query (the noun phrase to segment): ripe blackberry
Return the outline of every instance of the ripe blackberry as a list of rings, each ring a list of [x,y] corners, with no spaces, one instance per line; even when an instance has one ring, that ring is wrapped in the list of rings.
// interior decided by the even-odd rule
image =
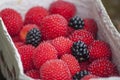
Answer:
[[[68,25],[73,28],[77,30],[78,29],[82,29],[84,27],[84,23],[83,19],[82,19],[78,16],[74,16],[76,17],[71,18]]]
[[[79,80],[85,76],[89,74],[90,73],[86,70],[81,70],[83,71],[78,72],[73,76],[73,80]]]
[[[26,39],[26,44],[31,44],[36,47],[37,46],[38,46],[41,40],[41,32],[38,30],[40,29],[35,28],[31,29],[27,34]]]
[[[72,48],[72,55],[75,56],[76,59],[80,62],[81,62],[85,61],[89,59],[89,52],[87,46],[84,42],[80,41],[76,42],[74,42]]]

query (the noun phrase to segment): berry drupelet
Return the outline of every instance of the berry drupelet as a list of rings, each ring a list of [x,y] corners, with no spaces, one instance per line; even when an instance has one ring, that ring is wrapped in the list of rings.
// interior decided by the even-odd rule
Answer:
[[[78,72],[73,76],[73,80],[82,80],[80,79],[87,75],[90,73],[86,70],[81,70],[83,71]]]
[[[89,58],[89,52],[87,46],[84,42],[80,41],[76,42],[74,42],[72,48],[72,55],[75,56],[76,59],[80,62],[87,61]]]
[[[76,16],[74,17],[69,20],[69,24],[68,25],[76,30],[79,29],[83,29],[84,25],[84,20],[78,16]]]

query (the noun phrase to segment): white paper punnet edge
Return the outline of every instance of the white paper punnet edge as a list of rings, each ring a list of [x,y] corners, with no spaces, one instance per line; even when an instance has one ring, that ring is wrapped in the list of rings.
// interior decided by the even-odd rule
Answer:
[[[99,38],[103,40],[104,40],[109,43],[111,47],[114,54],[113,55],[113,61],[117,66],[120,72],[120,58],[119,60],[120,52],[119,54],[120,46],[120,42],[119,44],[120,39],[120,35],[112,23],[101,1],[102,0],[65,0],[72,2],[77,5],[77,9],[81,9],[77,12],[82,14],[77,14],[79,15],[84,18],[84,17],[93,18],[96,20],[99,27],[98,26],[99,30],[98,33],[102,32],[100,33],[102,34],[98,34]],[[2,20],[0,18],[0,44],[4,46],[0,46],[0,50],[4,51],[2,52],[4,53],[0,53],[3,56],[5,64],[3,63],[1,57],[0,60],[0,65],[1,63],[0,67],[2,70],[3,75],[9,80],[13,80],[17,79],[22,80],[30,80],[32,79],[24,75],[23,70],[23,69],[20,57],[18,52],[13,43],[11,38],[7,32],[7,31]],[[6,3],[7,4],[9,4],[9,5],[2,4],[0,8],[0,10],[6,6],[10,6],[13,8],[21,10],[23,10],[22,17],[24,13],[25,14],[24,8],[19,8],[21,7],[23,2],[26,2],[26,0],[13,0],[14,3],[12,3],[13,5],[11,6],[11,1]],[[46,0],[40,1],[42,0],[37,0],[33,2],[33,0],[27,0],[27,3],[24,5],[32,5],[32,6],[37,4],[39,3],[37,2],[42,2],[38,4],[40,5],[42,5],[46,8],[48,8],[50,3],[53,1],[57,1],[55,0]],[[120,78],[116,77],[108,77],[110,78],[102,79],[92,79],[95,80],[120,80]],[[92,15],[92,11],[91,10],[93,10],[93,13],[95,13],[95,15]],[[81,6],[82,8],[83,6],[84,10],[82,10]],[[16,74],[14,74],[14,70],[15,70]],[[26,6],[25,8],[27,8]],[[91,13],[89,12],[91,11]],[[14,69],[13,68],[14,65]],[[6,69],[7,67],[8,69]],[[85,4],[87,5],[84,5]],[[87,16],[84,16],[85,15]],[[8,71],[9,70],[9,73]],[[13,77],[10,77],[11,76]]]

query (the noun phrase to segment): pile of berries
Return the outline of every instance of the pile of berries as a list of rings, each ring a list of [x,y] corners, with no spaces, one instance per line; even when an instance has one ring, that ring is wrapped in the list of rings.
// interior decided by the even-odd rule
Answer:
[[[22,16],[15,10],[8,8],[4,9],[0,12],[0,16],[3,20],[8,31],[15,45],[18,50],[23,65],[24,71],[25,74],[35,79],[50,80],[88,80],[92,78],[106,77],[115,76],[119,76],[116,66],[111,61],[111,55],[112,53],[109,44],[103,41],[97,39],[97,33],[98,29],[95,20],[87,18],[80,18],[82,17],[76,15],[77,10],[74,4],[65,1],[59,0],[57,1],[52,3],[49,8],[48,10],[40,6],[35,6],[28,10],[23,21]]]

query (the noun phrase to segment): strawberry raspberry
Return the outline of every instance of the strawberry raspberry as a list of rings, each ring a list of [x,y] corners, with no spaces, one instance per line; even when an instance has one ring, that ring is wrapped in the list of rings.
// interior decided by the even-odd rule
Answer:
[[[16,11],[12,9],[8,8],[4,9],[0,12],[0,15],[3,20],[8,31],[11,36],[15,36],[18,35],[18,34],[21,29],[23,25],[23,23],[21,15]]]
[[[80,71],[81,68],[80,67],[78,62],[76,58],[70,54],[65,54],[60,58],[67,63],[68,67],[69,68],[72,75],[74,75],[79,71]]]
[[[42,65],[40,69],[40,76],[42,80],[72,80],[71,77],[71,75],[69,69],[67,65],[64,61],[57,59],[52,59],[54,60],[49,60]]]
[[[67,27],[67,23],[68,24],[66,19],[60,15],[56,14],[52,15],[50,15],[44,18],[41,25],[41,32],[44,40],[53,39],[57,37],[64,36],[68,35],[67,34],[67,29],[68,31]]]
[[[33,60],[34,64],[37,69],[40,69],[41,65],[47,61],[48,60],[53,59],[57,59],[57,53],[58,53],[56,49],[55,50],[54,45],[53,47],[50,43],[46,42],[42,42],[35,50],[33,56]]]
[[[94,40],[94,39],[91,33],[85,30],[75,30],[69,37],[72,41],[76,42],[79,41],[79,40],[84,42],[85,44],[90,45]]]
[[[51,14],[59,14],[66,18],[68,20],[76,14],[76,7],[74,6],[75,5],[69,2],[64,1],[60,0],[62,1],[57,1],[52,3],[50,6],[49,10]]]
[[[93,41],[89,47],[90,60],[94,60],[100,58],[105,57],[109,59],[111,58],[111,54],[112,54],[110,47],[106,42],[98,40],[95,40],[94,43]]]
[[[40,74],[38,70],[36,70],[32,69],[32,70],[26,72],[26,75],[35,79],[40,79]]]
[[[94,61],[90,64],[88,68],[89,72],[93,74],[94,75],[102,77],[107,77],[112,76],[115,70],[115,65],[110,61],[105,58],[100,58],[102,59],[98,59]]]
[[[48,11],[44,8],[40,6],[34,6],[36,7],[31,7],[33,8],[29,9],[25,16],[25,24],[35,24],[39,26],[40,26],[42,19],[48,15],[49,15]]]
[[[58,37],[54,39],[51,41],[51,42],[54,47],[55,47],[58,52],[58,56],[62,56],[63,54],[67,54],[71,53],[71,48],[73,43],[70,39],[69,41],[69,38],[62,37]]]
[[[84,25],[85,23],[84,29],[92,33],[93,37],[96,38],[98,29],[97,26],[96,22],[92,19],[85,18],[84,21]]]
[[[25,72],[30,70],[33,69],[33,65],[32,56],[34,51],[34,47],[30,45],[25,45],[20,47],[19,46],[18,51],[20,54],[21,59],[23,66]]]

